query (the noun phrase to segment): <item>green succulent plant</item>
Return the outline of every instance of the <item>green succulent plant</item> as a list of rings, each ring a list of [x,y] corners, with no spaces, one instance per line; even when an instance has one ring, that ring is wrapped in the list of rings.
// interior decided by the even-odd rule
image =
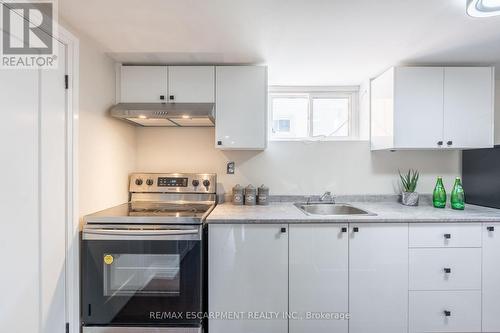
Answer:
[[[419,177],[419,173],[418,170],[409,169],[407,173],[403,175],[398,169],[398,172],[401,180],[403,192],[415,192],[417,185]]]

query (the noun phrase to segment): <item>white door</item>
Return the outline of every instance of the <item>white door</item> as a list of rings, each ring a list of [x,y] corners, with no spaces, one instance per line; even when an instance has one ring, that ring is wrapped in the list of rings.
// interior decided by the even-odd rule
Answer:
[[[166,102],[168,89],[167,84],[167,66],[120,66],[120,102],[125,103],[155,103]]]
[[[66,262],[66,215],[67,199],[66,136],[66,123],[71,120],[66,117],[66,110],[67,96],[65,87],[66,59],[66,47],[61,43],[54,41],[54,47],[58,47],[58,68],[53,70],[41,70],[40,103],[40,186],[40,218],[39,222],[40,240],[41,296],[42,333],[64,333],[66,318],[65,314]]]
[[[323,333],[335,332],[338,333],[348,333],[348,318],[345,316],[348,312],[348,225],[323,224],[319,225],[290,225],[289,244],[289,311],[298,315],[289,321],[289,333],[306,333],[310,332]],[[322,314],[330,314],[329,318],[319,317]]]
[[[54,47],[59,47],[59,68],[52,70],[20,70],[13,69],[0,71],[0,108],[4,110],[0,124],[1,152],[5,159],[0,169],[4,177],[3,190],[0,194],[0,203],[3,213],[0,236],[0,261],[4,269],[0,275],[0,325],[5,332],[22,333],[65,333],[65,280],[66,228],[66,93],[64,84],[65,62],[65,47],[54,40]]]
[[[485,223],[483,226],[483,237],[482,284],[482,306],[483,314],[482,323],[484,332],[500,332],[500,318],[499,314],[500,304],[500,264],[499,260],[500,256],[500,223]]]
[[[489,67],[450,67],[445,69],[444,84],[444,142],[447,147],[452,148],[468,148],[493,147],[493,101],[494,97],[493,74],[493,69]]]
[[[266,145],[267,101],[267,68],[260,66],[217,66],[216,72],[216,147],[222,149],[265,149]]]
[[[4,190],[0,191],[0,205],[4,215],[1,220],[0,247],[0,261],[3,267],[0,276],[0,320],[2,331],[19,333],[26,332],[39,332],[39,296],[40,288],[39,251],[40,245],[38,216],[39,196],[38,158],[39,150],[38,144],[39,90],[38,70],[0,70],[0,102],[2,111],[2,120],[0,124],[0,146],[4,162],[1,166]]]
[[[402,148],[438,148],[442,146],[443,136],[443,67],[396,67],[395,72],[394,99],[395,117],[394,121],[395,125],[394,131],[395,147]]]
[[[168,66],[168,72],[169,102],[188,103],[214,103],[215,97],[215,66]]]
[[[241,316],[236,318],[229,318],[209,319],[209,331],[216,333],[287,333],[288,327],[288,320],[282,316],[288,310],[288,234],[286,225],[251,224],[225,225],[209,225],[209,282],[209,308],[211,313],[231,314]],[[277,317],[265,318],[261,315],[275,313]]]
[[[349,256],[350,263],[349,270],[349,311],[350,315],[349,328],[349,333],[407,333],[408,324],[408,224],[393,223],[395,224],[367,224],[351,225],[350,231]]]

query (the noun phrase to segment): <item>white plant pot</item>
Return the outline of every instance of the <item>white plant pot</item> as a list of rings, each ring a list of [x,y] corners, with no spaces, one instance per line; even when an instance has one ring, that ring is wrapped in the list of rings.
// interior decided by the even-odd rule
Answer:
[[[402,203],[403,205],[412,206],[418,206],[419,200],[419,194],[416,192],[402,192]]]

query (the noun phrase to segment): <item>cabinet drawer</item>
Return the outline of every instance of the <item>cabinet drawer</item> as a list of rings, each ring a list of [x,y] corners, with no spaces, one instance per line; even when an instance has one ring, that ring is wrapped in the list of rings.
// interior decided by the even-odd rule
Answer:
[[[409,299],[409,333],[436,332],[481,332],[481,295],[480,291],[411,291]]]
[[[410,290],[481,290],[481,248],[421,248],[419,249],[410,249],[409,254],[410,286]]]
[[[421,247],[481,247],[481,224],[459,224],[455,223],[451,224],[410,224],[409,233],[409,246],[418,248]]]

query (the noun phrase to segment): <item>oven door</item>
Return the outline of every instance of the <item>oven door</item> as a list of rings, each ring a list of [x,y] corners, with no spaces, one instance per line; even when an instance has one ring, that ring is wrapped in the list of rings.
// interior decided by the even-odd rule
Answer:
[[[113,226],[86,226],[82,234],[82,317],[84,325],[147,325],[194,326],[200,325],[200,320],[195,314],[202,312],[202,263],[201,226],[156,226],[130,226],[126,228]]]

